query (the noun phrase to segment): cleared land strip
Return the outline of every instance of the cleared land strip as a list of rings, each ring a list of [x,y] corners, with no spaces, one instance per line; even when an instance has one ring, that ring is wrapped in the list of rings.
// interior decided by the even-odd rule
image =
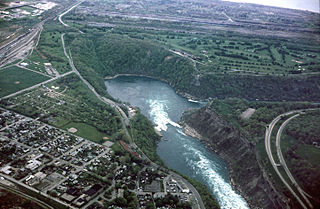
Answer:
[[[20,65],[18,64],[14,65],[14,66],[30,71],[41,75],[51,78],[53,78],[47,74],[34,70],[31,69]]]

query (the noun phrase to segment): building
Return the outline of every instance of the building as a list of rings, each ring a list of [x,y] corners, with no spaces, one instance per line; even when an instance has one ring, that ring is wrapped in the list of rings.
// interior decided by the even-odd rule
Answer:
[[[26,168],[32,170],[34,170],[41,166],[42,163],[40,161],[33,159],[34,160],[29,160],[27,163]]]
[[[12,171],[11,169],[12,167],[8,165],[6,166],[2,168],[1,168],[0,172],[1,172],[7,175],[9,175],[13,172]]]

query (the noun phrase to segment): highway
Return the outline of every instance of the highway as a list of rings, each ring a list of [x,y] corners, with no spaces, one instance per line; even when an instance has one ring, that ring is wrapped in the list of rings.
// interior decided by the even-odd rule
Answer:
[[[313,207],[309,200],[306,196],[305,194],[307,194],[298,184],[295,180],[286,164],[286,163],[282,154],[280,143],[281,137],[281,135],[286,125],[293,119],[299,116],[301,114],[296,114],[285,121],[280,127],[277,133],[276,140],[276,142],[277,154],[280,161],[280,163],[284,169],[289,178],[296,188],[300,194],[304,199],[306,201],[310,208],[314,208]]]
[[[61,14],[59,15],[58,19],[60,23],[67,27],[71,27],[70,26],[62,21],[62,17],[66,14],[68,13],[73,9],[83,2],[85,1],[83,0],[79,2],[67,10]]]
[[[308,208],[298,195],[291,187],[284,178],[280,172],[278,168],[278,166],[282,166],[281,161],[281,159],[278,154],[278,156],[280,160],[280,164],[277,164],[274,159],[272,154],[271,147],[271,141],[272,131],[277,122],[284,117],[295,113],[300,113],[304,111],[311,110],[316,110],[314,109],[303,109],[299,110],[295,110],[284,113],[278,116],[266,127],[265,142],[265,148],[269,159],[275,171],[281,180],[288,189],[297,200],[302,207],[302,208],[306,209]],[[280,149],[280,140],[279,143],[279,148],[278,148],[278,145],[277,148],[278,149]],[[311,207],[309,208],[313,208],[311,204],[310,203]],[[281,132],[282,132],[281,130],[280,134],[281,136]]]

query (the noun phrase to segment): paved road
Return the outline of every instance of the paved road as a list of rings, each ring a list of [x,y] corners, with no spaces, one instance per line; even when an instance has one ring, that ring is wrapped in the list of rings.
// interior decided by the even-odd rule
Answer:
[[[26,70],[31,71],[38,74],[42,75],[49,78],[52,78],[54,76],[50,76],[47,74],[43,73],[39,71],[33,70],[29,68],[22,66],[18,64],[16,64],[12,66],[18,66],[16,67],[22,68]]]
[[[304,199],[306,201],[310,208],[314,208],[313,207],[309,200],[306,196],[305,194],[307,194],[298,184],[295,180],[290,171],[286,163],[282,154],[280,143],[281,137],[281,135],[286,125],[293,119],[299,116],[301,114],[296,114],[285,121],[280,127],[277,134],[276,138],[276,142],[277,154],[280,161],[280,163],[285,170],[286,174],[287,174],[291,181],[297,189],[300,194]]]
[[[275,171],[281,180],[284,184],[297,200],[301,206],[305,209],[307,209],[308,208],[296,193],[286,181],[280,172],[278,168],[278,166],[281,166],[281,164],[277,164],[274,160],[271,149],[271,141],[272,131],[277,122],[282,118],[289,115],[296,113],[300,113],[307,110],[316,110],[314,109],[304,109],[300,110],[296,110],[285,113],[282,114],[278,116],[268,125],[266,129],[265,140],[265,146],[268,157]]]
[[[74,65],[71,55],[69,56],[67,52],[65,47],[64,36],[66,34],[62,34],[61,36],[62,44],[65,56],[66,56],[69,61],[70,67],[71,65],[72,70],[87,86],[99,100],[117,109],[120,113],[124,121],[126,127],[127,126],[129,125],[129,119],[122,109],[121,109],[117,103],[111,100],[101,96],[101,95],[97,93],[93,86],[86,80],[85,80],[79,72]]]
[[[205,207],[200,195],[194,186],[181,176],[177,174],[172,171],[168,172],[173,176],[175,177],[173,178],[180,180],[185,183],[187,187],[191,190],[196,199],[198,205],[200,209],[205,209]]]
[[[130,124],[130,120],[127,116],[119,106],[118,104],[113,101],[99,95],[88,81],[83,78],[74,65],[71,55],[69,56],[67,52],[65,47],[64,36],[66,34],[62,34],[61,37],[64,53],[67,58],[68,59],[73,72],[75,72],[79,77],[87,86],[94,94],[98,99],[107,104],[117,109],[120,113],[122,117],[121,118],[123,125],[123,127],[128,137],[131,138],[131,137],[126,127]],[[196,198],[198,204],[201,209],[205,209],[202,199],[198,192],[189,182],[179,175],[171,171],[170,170],[170,174],[174,175],[177,178],[181,179],[189,188],[192,191]],[[134,142],[135,141],[131,140],[132,146],[140,150],[143,154],[142,158],[145,159],[150,162],[151,166],[155,167],[156,168],[160,167],[160,166],[151,161],[139,148]]]
[[[65,76],[69,75],[70,74],[75,72],[71,71],[69,72],[68,72],[64,74],[60,75],[56,77],[43,82],[37,84],[33,86],[29,87],[25,89],[23,89],[19,91],[3,97],[0,99],[6,99],[17,95],[22,93],[33,89],[41,86],[42,85],[46,84],[53,81]]]
[[[69,207],[73,208],[75,207],[72,207],[64,202],[63,202],[60,200],[42,192],[40,192],[34,188],[27,185],[7,175],[0,173],[0,177],[1,176],[10,181],[16,184],[17,185],[21,186],[30,190],[37,193],[42,194],[40,195],[47,197],[45,198],[51,199],[61,204],[67,206],[65,207]]]
[[[73,9],[83,2],[85,1],[83,0],[79,2],[70,8],[66,11],[61,14],[60,14],[58,18],[60,23],[67,27],[71,27],[70,26],[63,22],[62,19],[63,16],[68,13]]]
[[[8,186],[4,184],[0,183],[0,188],[11,192],[26,199],[31,200],[31,201],[36,203],[42,207],[45,208],[55,209],[54,208],[44,202],[26,194],[17,189],[13,187]]]

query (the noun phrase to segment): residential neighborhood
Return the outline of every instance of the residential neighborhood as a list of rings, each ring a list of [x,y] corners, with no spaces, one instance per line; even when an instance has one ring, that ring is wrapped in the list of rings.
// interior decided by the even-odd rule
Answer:
[[[45,196],[67,207],[74,208],[113,208],[131,204],[135,207],[148,208],[163,205],[156,208],[170,208],[170,206],[163,203],[165,199],[171,198],[185,208],[197,208],[195,197],[185,183],[167,172],[154,167],[142,160],[138,153],[131,150],[127,144],[121,140],[117,148],[113,141],[107,141],[101,145],[38,121],[4,109],[0,109],[0,174],[1,178],[0,184],[8,183],[12,185],[21,186]],[[112,206],[111,202],[117,204]]]

